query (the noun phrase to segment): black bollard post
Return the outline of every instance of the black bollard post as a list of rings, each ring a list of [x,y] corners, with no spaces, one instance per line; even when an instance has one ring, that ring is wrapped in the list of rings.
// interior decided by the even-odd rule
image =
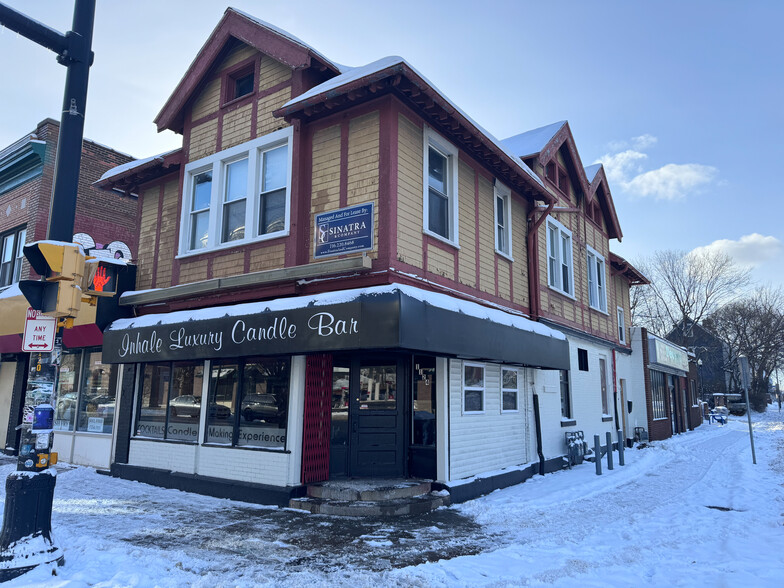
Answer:
[[[594,435],[594,454],[595,460],[596,475],[602,475],[601,459],[602,457],[600,441],[600,435]]]
[[[614,470],[613,461],[613,452],[611,432],[607,432],[606,434],[607,450],[607,454],[608,470]]]
[[[625,466],[624,448],[625,442],[624,444],[623,434],[620,429],[617,431],[618,435],[618,439],[619,461],[619,466]]]

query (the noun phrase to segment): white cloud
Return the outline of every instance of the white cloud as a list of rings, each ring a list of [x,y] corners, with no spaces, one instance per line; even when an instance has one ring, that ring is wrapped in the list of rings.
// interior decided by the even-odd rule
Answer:
[[[671,163],[654,170],[645,170],[643,164],[648,157],[644,150],[656,144],[657,138],[649,134],[644,134],[627,141],[615,142],[611,144],[611,151],[598,159],[595,163],[603,163],[611,189],[616,186],[631,196],[650,197],[659,200],[676,200],[716,182],[719,171],[714,167],[694,163],[682,164]]]
[[[653,136],[649,134],[644,134],[637,137],[632,138],[632,148],[636,150],[642,150],[654,145],[658,141],[657,137]]]
[[[696,164],[668,164],[658,169],[649,171],[639,174],[626,183],[625,190],[640,196],[652,196],[657,199],[672,200],[682,198],[690,192],[698,189],[710,183],[718,175],[718,170],[714,167]]]
[[[784,244],[778,239],[772,236],[765,236],[757,233],[753,233],[741,237],[737,240],[723,239],[717,240],[706,246],[695,248],[694,253],[719,251],[730,255],[738,265],[749,268],[753,268],[778,258],[784,251]]]

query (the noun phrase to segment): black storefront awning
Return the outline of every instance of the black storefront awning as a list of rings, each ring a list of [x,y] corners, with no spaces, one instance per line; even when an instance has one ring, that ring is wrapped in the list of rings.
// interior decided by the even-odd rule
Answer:
[[[560,332],[522,317],[444,295],[402,285],[393,285],[270,301],[146,316],[116,321],[104,332],[103,359],[104,363],[126,363],[228,358],[241,356],[316,353],[356,350],[402,349],[435,354],[552,369],[569,369],[568,341]]]

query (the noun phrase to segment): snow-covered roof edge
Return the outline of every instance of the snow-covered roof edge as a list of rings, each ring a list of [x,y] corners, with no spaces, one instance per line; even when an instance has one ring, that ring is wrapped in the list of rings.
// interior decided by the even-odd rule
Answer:
[[[408,68],[420,78],[448,104],[505,154],[539,185],[544,187],[542,180],[515,154],[493,135],[486,130],[449,98],[425,76],[401,56],[388,56],[360,67],[356,67],[321,84],[287,102],[281,108],[286,109],[299,104],[322,94],[330,92],[350,83],[397,65],[403,65]]]
[[[286,38],[311,52],[326,63],[334,67],[337,71],[344,72],[353,69],[349,66],[345,66],[337,63],[329,59],[313,47],[287,31],[254,16],[240,9],[231,6],[226,9],[232,11],[277,34]]]
[[[544,148],[557,133],[567,122],[566,119],[527,131],[502,140],[501,143],[520,157],[524,157],[540,153]]]
[[[439,308],[494,322],[560,340],[566,340],[566,336],[559,331],[521,316],[484,306],[474,302],[458,299],[448,295],[429,291],[403,284],[389,285],[339,291],[259,302],[243,303],[235,305],[194,310],[185,310],[162,314],[154,314],[114,321],[106,330],[118,330],[213,319],[218,318],[289,310],[310,306],[321,306],[351,302],[362,296],[369,296],[399,292],[412,298],[432,305]]]
[[[115,167],[108,170],[99,178],[98,182],[102,181],[131,170],[153,161],[158,160],[162,161],[167,156],[181,150],[181,148],[177,148],[172,150],[145,158],[129,162]]]

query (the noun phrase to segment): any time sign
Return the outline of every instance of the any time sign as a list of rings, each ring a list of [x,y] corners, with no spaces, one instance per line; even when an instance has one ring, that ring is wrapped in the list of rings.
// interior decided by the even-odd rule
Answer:
[[[37,310],[28,307],[26,318],[22,350],[26,352],[48,352],[53,350],[54,346],[54,341],[57,328],[57,318],[46,316],[42,314]]]

